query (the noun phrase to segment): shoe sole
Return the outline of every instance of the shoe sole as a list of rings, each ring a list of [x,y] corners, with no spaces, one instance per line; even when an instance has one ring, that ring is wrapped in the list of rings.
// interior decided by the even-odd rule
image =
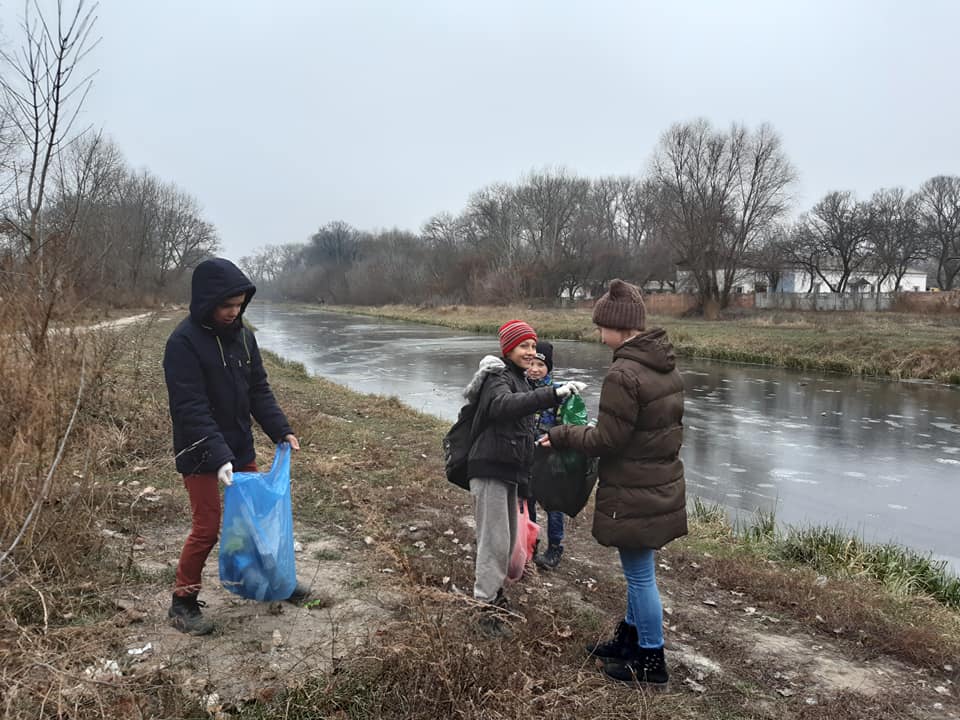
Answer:
[[[657,682],[646,680],[640,680],[634,675],[627,679],[614,676],[609,674],[606,670],[606,662],[600,670],[605,679],[623,684],[631,684],[641,688],[661,692],[669,689],[669,679],[665,682]]]
[[[658,683],[650,681],[646,681],[640,680],[635,677],[628,679],[623,679],[607,674],[605,671],[601,670],[604,677],[611,682],[616,682],[622,684],[633,685],[639,688],[651,690],[657,692],[667,691],[669,688],[669,680],[664,683]]]
[[[619,655],[615,656],[603,655],[591,651],[587,648],[586,652],[589,657],[601,660],[605,662],[608,661],[619,661],[623,660],[623,657]]]

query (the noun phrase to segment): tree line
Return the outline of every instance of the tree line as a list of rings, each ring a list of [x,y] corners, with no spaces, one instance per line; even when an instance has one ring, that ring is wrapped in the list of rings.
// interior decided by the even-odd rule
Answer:
[[[440,213],[428,219],[417,233],[400,230],[362,231],[339,220],[325,224],[304,243],[263,247],[239,262],[267,292],[284,299],[363,304],[410,303],[494,303],[555,300],[584,293],[596,296],[613,277],[626,277],[639,284],[676,290],[676,267],[684,268],[705,306],[726,307],[740,272],[753,269],[775,286],[785,267],[794,267],[822,280],[833,292],[845,292],[858,271],[868,271],[900,281],[909,267],[928,262],[940,288],[951,289],[960,283],[960,176],[934,176],[913,193],[901,188],[882,189],[861,202],[850,192],[832,192],[791,221],[796,173],[775,130],[767,124],[754,129],[738,124],[719,130],[703,119],[674,125],[663,134],[643,175],[587,179],[561,168],[532,172],[515,184],[495,183],[472,194],[460,214]]]
[[[28,3],[18,45],[0,47],[0,289],[7,311],[32,323],[31,335],[42,339],[51,320],[61,309],[79,302],[100,302],[112,305],[153,302],[181,283],[192,266],[219,248],[216,230],[204,217],[196,199],[174,184],[161,180],[148,171],[131,169],[115,144],[93,129],[80,125],[80,111],[93,82],[93,74],[83,68],[86,57],[95,45],[96,6],[80,2],[71,11],[59,4],[55,16],[44,17],[38,7]]]

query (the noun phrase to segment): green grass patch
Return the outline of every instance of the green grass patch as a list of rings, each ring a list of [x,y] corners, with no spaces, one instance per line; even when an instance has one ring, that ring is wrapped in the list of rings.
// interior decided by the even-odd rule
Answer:
[[[775,512],[758,510],[750,519],[731,522],[724,507],[695,497],[688,510],[692,527],[691,536],[683,540],[683,546],[701,551],[717,552],[716,542],[725,539],[734,545],[732,552],[720,552],[725,555],[749,553],[771,559],[809,567],[827,576],[850,578],[870,578],[893,594],[925,597],[952,610],[960,610],[960,579],[948,569],[946,562],[892,543],[876,544],[868,543],[840,527],[815,526],[805,527],[781,527],[777,525]]]

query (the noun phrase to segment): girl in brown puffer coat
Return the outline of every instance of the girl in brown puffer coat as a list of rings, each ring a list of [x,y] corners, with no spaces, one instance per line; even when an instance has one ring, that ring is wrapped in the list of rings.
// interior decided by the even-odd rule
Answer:
[[[571,448],[599,458],[599,478],[592,534],[601,544],[618,548],[627,585],[627,611],[612,640],[588,647],[588,652],[604,660],[604,672],[613,679],[666,685],[668,674],[663,654],[662,605],[655,579],[655,551],[687,531],[684,471],[679,455],[682,440],[683,382],[675,364],[674,351],[663,329],[645,330],[645,310],[640,289],[617,279],[595,305],[592,320],[600,329],[601,341],[614,350],[613,363],[603,381],[597,426],[559,425],[540,441],[559,450]]]

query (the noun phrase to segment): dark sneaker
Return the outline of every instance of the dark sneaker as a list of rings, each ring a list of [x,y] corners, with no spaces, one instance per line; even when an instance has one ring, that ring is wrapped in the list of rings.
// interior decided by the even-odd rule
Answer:
[[[507,610],[509,603],[500,588],[495,599],[481,608],[481,615],[478,621],[479,626],[484,635],[491,638],[508,638],[512,636],[513,632],[508,623],[503,619],[501,610]]]
[[[623,620],[618,623],[612,639],[595,644],[586,646],[587,654],[606,660],[626,660],[634,650],[638,648],[639,639],[636,627]]]
[[[669,677],[665,661],[663,647],[655,649],[637,648],[636,652],[630,657],[624,660],[614,661],[605,661],[603,671],[608,678],[629,683],[634,682],[660,689],[667,688]]]
[[[197,636],[209,634],[214,628],[214,623],[210,620],[203,617],[200,608],[207,604],[198,600],[196,593],[185,596],[173,595],[171,606],[167,613],[173,627],[185,633]]]
[[[542,569],[551,570],[555,569],[559,565],[563,552],[563,545],[550,544],[544,554],[535,559],[536,565]]]
[[[292,594],[287,598],[287,602],[295,605],[299,605],[306,601],[311,596],[311,588],[305,584],[298,581]]]

